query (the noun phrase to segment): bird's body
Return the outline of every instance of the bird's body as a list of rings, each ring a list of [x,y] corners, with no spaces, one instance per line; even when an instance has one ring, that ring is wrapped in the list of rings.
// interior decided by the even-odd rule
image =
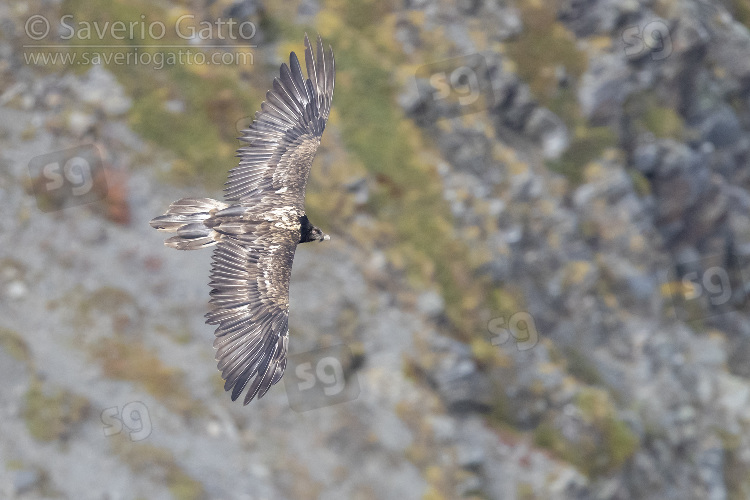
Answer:
[[[225,190],[226,202],[205,198],[186,198],[173,203],[166,214],[150,221],[153,228],[177,234],[164,242],[169,247],[186,250],[215,246],[211,275],[211,303],[216,307],[206,315],[208,324],[218,325],[214,345],[219,368],[225,381],[225,390],[232,390],[232,400],[236,399],[252,379],[243,404],[248,404],[255,396],[262,397],[272,385],[279,381],[285,369],[288,338],[289,283],[295,250],[299,243],[327,240],[328,236],[309,222],[304,209],[305,189],[312,163],[328,118],[333,92],[334,70],[332,49],[326,56],[319,36],[316,57],[306,35],[305,59],[308,78],[304,80],[296,54],[291,53],[289,66],[283,64],[253,123],[241,139],[250,143],[239,150],[240,164],[230,171]]]

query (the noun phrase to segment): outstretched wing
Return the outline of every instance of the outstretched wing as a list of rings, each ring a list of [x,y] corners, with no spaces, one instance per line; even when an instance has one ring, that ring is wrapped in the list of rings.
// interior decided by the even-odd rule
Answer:
[[[281,228],[274,221],[253,222],[248,233],[222,240],[214,250],[210,284],[213,288],[210,302],[217,307],[206,315],[208,324],[218,325],[215,342],[217,366],[225,380],[225,390],[232,390],[231,400],[236,400],[250,380],[254,378],[244,400],[246,406],[257,394],[260,399],[271,386],[280,380],[285,369],[288,338],[288,295],[290,276],[295,250],[300,237],[300,229]]]
[[[305,59],[308,78],[304,80],[298,58],[293,51],[290,55],[290,65],[281,64],[280,76],[273,81],[273,89],[269,90],[253,123],[241,139],[251,144],[238,150],[240,161],[238,166],[230,171],[225,189],[225,198],[230,201],[238,201],[244,205],[252,206],[255,200],[253,193],[260,193],[272,190],[285,200],[283,204],[303,209],[306,184],[312,163],[328,118],[333,94],[335,70],[332,48],[325,55],[320,35],[317,41],[316,58],[306,34],[305,39]]]

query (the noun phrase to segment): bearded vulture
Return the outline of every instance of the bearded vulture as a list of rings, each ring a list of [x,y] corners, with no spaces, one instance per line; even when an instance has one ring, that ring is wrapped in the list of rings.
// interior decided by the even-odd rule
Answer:
[[[186,198],[173,202],[165,214],[151,220],[150,225],[158,230],[176,234],[165,241],[166,246],[181,250],[192,250],[215,245],[211,271],[211,304],[215,306],[206,316],[208,324],[217,325],[214,343],[217,365],[234,402],[250,382],[243,404],[261,397],[280,380],[285,370],[288,339],[289,282],[296,247],[300,243],[329,240],[328,236],[309,221],[304,209],[305,191],[311,167],[328,119],[334,88],[334,60],[332,48],[326,53],[319,35],[315,52],[305,34],[305,58],[307,78],[303,77],[298,57],[292,51],[289,65],[284,63],[253,122],[240,139],[248,144],[238,150],[239,165],[229,171],[223,202],[208,198]]]

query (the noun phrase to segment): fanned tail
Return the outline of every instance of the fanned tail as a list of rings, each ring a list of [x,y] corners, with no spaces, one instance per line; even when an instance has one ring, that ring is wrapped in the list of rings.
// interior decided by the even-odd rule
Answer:
[[[218,240],[218,233],[211,228],[205,225],[205,221],[218,211],[229,207],[226,203],[209,198],[184,198],[171,204],[167,212],[163,215],[150,220],[150,225],[158,230],[178,234],[165,240],[165,246],[181,250],[193,250],[213,246]]]

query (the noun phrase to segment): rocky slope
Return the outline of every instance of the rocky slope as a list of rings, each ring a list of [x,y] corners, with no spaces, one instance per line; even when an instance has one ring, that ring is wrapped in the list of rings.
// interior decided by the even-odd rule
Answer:
[[[416,0],[403,2],[215,2],[204,6],[10,3],[0,6],[0,356],[3,425],[0,429],[0,491],[9,498],[254,498],[742,499],[750,495],[750,401],[747,287],[750,222],[749,162],[750,12],[744,2],[591,1],[529,2]],[[173,200],[202,192],[218,196],[224,172],[231,167],[236,131],[257,106],[284,53],[299,49],[303,31],[322,33],[336,48],[338,76],[333,114],[312,177],[307,199],[312,219],[334,236],[330,244],[300,247],[292,274],[291,363],[283,382],[248,408],[229,401],[214,366],[210,330],[204,323],[210,253],[167,250],[147,222]],[[256,26],[253,67],[194,65],[164,67],[28,64],[30,19],[37,14],[93,22],[137,20],[140,13],[169,24],[186,12],[200,19],[233,16]],[[47,163],[68,160],[72,149],[90,160],[91,176],[74,168],[60,189],[44,174]],[[85,196],[70,189],[90,179]]]

